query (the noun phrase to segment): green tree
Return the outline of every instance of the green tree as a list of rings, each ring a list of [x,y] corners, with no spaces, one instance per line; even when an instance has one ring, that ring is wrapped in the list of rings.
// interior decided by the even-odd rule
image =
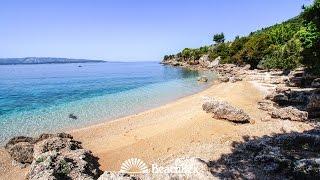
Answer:
[[[244,46],[244,47],[239,56],[239,58],[243,59],[244,62],[249,64],[252,66],[250,67],[256,68],[260,61],[264,59],[265,56],[270,45],[270,41],[269,36],[265,34],[260,34],[262,35],[256,35],[249,38],[249,39]]]
[[[215,34],[213,37],[213,41],[217,44],[224,43],[225,39],[224,33],[218,33],[220,34]]]

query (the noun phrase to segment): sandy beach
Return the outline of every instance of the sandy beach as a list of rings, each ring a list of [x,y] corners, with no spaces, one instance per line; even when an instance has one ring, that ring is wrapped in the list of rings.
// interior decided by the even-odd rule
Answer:
[[[168,104],[151,110],[112,121],[76,130],[70,132],[76,139],[82,142],[85,148],[89,149],[99,158],[99,162],[103,171],[116,171],[120,170],[121,163],[126,160],[133,157],[140,158],[148,164],[155,163],[164,164],[173,159],[183,157],[200,157],[203,159],[214,159],[219,158],[221,154],[229,153],[232,141],[242,141],[242,136],[260,136],[287,131],[300,131],[310,128],[304,123],[275,120],[263,123],[260,119],[266,116],[266,112],[262,111],[257,108],[257,102],[263,98],[264,92],[257,88],[257,85],[247,81],[233,83],[226,83],[216,84],[207,89],[202,92],[183,98]],[[252,122],[248,124],[237,124],[222,120],[213,119],[210,114],[205,113],[201,108],[204,96],[218,98],[230,102],[231,104],[244,110],[252,117]]]

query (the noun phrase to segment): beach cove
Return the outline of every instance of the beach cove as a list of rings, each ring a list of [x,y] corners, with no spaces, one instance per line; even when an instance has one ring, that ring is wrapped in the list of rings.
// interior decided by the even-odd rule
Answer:
[[[164,165],[169,163],[173,160],[179,158],[197,157],[202,159],[213,160],[218,159],[224,154],[231,153],[233,142],[243,142],[245,137],[260,137],[277,133],[289,132],[293,131],[300,132],[313,128],[304,122],[286,121],[278,119],[266,121],[262,120],[267,116],[267,112],[258,109],[257,103],[263,98],[270,87],[264,85],[256,81],[245,81],[221,83],[216,82],[210,87],[199,93],[182,98],[162,106],[133,115],[107,122],[94,125],[79,129],[75,129],[68,132],[77,140],[82,142],[83,147],[92,151],[93,155],[99,158],[100,169],[104,171],[119,171],[122,163],[126,160],[132,158],[138,158],[142,160],[147,164],[159,164]],[[209,114],[202,110],[202,106],[204,97],[214,97],[230,103],[234,106],[242,109],[249,114],[252,119],[249,124],[238,124],[214,118]],[[9,155],[3,150],[1,150],[2,162],[6,170],[2,172],[1,177],[12,177],[12,172],[16,172],[14,176],[24,177],[29,168],[21,169],[11,165]]]

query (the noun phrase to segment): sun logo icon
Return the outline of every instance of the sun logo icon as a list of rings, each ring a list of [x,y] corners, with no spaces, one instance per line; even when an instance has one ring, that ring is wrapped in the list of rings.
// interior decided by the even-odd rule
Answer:
[[[149,172],[148,166],[140,159],[136,158],[132,158],[127,160],[122,163],[120,171],[121,173],[136,174],[144,174]]]

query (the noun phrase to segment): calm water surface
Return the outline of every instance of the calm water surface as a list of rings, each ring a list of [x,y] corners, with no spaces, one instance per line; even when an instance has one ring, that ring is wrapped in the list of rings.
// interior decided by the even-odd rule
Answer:
[[[18,135],[25,135],[32,136],[37,135],[43,132],[54,132],[72,128],[82,127],[91,124],[97,123],[105,120],[109,120],[135,113],[161,105],[182,97],[188,95],[201,91],[209,85],[205,83],[198,83],[196,78],[204,74],[214,79],[214,75],[203,72],[192,71],[176,67],[163,66],[156,62],[122,63],[113,63],[61,64],[25,65],[10,65],[0,66],[0,144],[4,144],[9,138]],[[71,113],[78,117],[76,119],[68,118]]]

